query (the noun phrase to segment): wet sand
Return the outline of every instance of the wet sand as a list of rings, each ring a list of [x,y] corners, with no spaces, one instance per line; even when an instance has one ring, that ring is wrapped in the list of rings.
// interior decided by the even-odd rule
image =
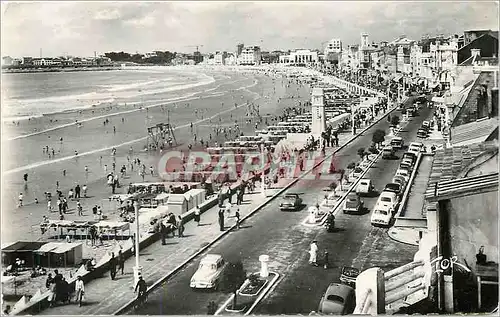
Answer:
[[[30,239],[40,235],[37,226],[46,214],[52,219],[58,218],[58,213],[48,214],[43,192],[50,191],[54,196],[57,180],[62,191],[66,195],[69,189],[77,184],[87,184],[93,199],[81,200],[85,211],[97,202],[103,204],[111,192],[105,183],[104,163],[108,165],[110,172],[113,159],[110,148],[115,147],[117,152],[114,158],[117,168],[128,163],[129,147],[133,148],[132,158],[140,158],[148,168],[152,165],[156,171],[157,154],[140,151],[146,144],[147,127],[169,121],[175,128],[174,135],[182,148],[193,142],[193,135],[190,128],[191,121],[199,140],[208,141],[210,133],[213,137],[212,146],[215,142],[214,126],[227,127],[237,122],[242,131],[253,136],[255,120],[250,124],[246,124],[247,103],[253,103],[260,106],[260,115],[280,115],[284,108],[297,105],[299,100],[309,100],[310,89],[307,85],[288,84],[287,79],[275,78],[253,73],[239,73],[225,71],[211,74],[217,81],[208,85],[175,92],[178,96],[182,93],[188,95],[187,100],[168,103],[162,103],[158,100],[171,98],[172,94],[144,99],[143,104],[151,108],[140,110],[129,105],[116,107],[110,110],[108,119],[112,122],[104,127],[102,114],[108,114],[104,108],[72,113],[55,114],[51,119],[57,118],[57,123],[49,123],[49,119],[25,121],[11,133],[3,134],[11,138],[37,129],[39,131],[65,122],[72,123],[76,118],[80,121],[86,120],[81,128],[73,125],[30,136],[4,141],[3,162],[4,174],[2,188],[2,241],[6,242],[29,238],[32,227],[37,231]],[[55,157],[49,159],[42,149],[45,145],[57,151]],[[21,191],[24,195],[24,207],[16,209],[17,197]],[[139,177],[136,169],[131,179],[122,180],[125,185],[132,181],[138,181]],[[26,190],[21,176],[28,172],[29,178]],[[70,214],[65,219],[77,219],[76,214]],[[160,180],[155,177],[147,177],[147,181]],[[39,205],[34,204],[35,197],[40,201]],[[84,166],[88,166],[89,172],[85,173]],[[63,144],[59,142],[59,137],[63,137]],[[70,202],[70,208],[74,208],[74,202]],[[262,123],[257,128],[262,128],[266,125]],[[79,152],[78,156],[73,155],[75,150]],[[62,175],[62,170],[66,170],[66,176]],[[164,106],[151,106],[160,103]],[[223,139],[219,138],[218,143],[222,143]],[[117,133],[112,133],[115,126]],[[235,133],[228,140],[236,137]]]

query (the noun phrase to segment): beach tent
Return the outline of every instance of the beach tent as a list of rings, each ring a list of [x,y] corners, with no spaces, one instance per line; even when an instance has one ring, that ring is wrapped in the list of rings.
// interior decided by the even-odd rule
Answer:
[[[53,242],[49,242],[41,246],[38,250],[33,252],[37,255],[36,264],[47,267],[61,267],[74,266],[82,262],[82,243]]]
[[[168,199],[167,204],[169,211],[177,215],[181,215],[183,213],[188,211],[188,202],[183,194],[171,194]]]
[[[190,194],[193,198],[193,208],[202,204],[205,202],[206,192],[206,190],[204,189],[191,189],[189,192]]]
[[[34,256],[33,252],[41,247],[46,242],[30,241],[18,241],[3,245],[1,250],[2,252],[2,264],[6,266],[11,265],[18,258],[25,261],[25,265],[28,267],[32,267],[34,264]]]
[[[113,233],[116,239],[118,232],[122,233],[127,230],[129,230],[129,236],[130,234],[130,223],[127,222],[109,221],[102,220],[94,224],[98,231],[102,231],[109,234],[109,233]]]

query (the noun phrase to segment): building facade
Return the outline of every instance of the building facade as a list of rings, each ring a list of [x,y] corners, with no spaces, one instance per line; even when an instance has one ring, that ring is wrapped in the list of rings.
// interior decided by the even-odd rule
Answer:
[[[239,57],[238,58],[238,63],[241,65],[260,65],[261,63],[261,50],[259,46],[248,46],[243,48]]]

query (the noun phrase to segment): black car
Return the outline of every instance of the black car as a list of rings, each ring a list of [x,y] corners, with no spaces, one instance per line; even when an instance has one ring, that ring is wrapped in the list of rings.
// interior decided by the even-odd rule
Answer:
[[[402,189],[400,184],[394,183],[389,183],[384,187],[384,191],[394,192],[395,193],[399,195],[401,194],[401,189]]]
[[[426,129],[420,128],[417,132],[417,137],[420,138],[427,138],[428,136],[428,131]]]

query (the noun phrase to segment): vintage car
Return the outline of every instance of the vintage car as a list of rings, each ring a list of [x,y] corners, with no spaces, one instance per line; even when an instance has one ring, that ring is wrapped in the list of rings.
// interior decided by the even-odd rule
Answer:
[[[371,194],[374,190],[374,186],[370,179],[366,178],[362,179],[361,179],[356,188],[356,193],[359,195],[367,195]]]
[[[208,254],[201,259],[199,266],[197,270],[192,277],[190,281],[190,287],[194,289],[212,289],[217,290],[219,286],[221,280],[222,274],[225,268],[226,264],[224,260],[221,255],[215,254]]]
[[[411,143],[410,144],[408,150],[409,153],[414,153],[412,154],[417,155],[422,151],[423,145],[423,144],[419,142],[413,142]]]
[[[394,149],[398,150],[402,148],[403,148],[404,144],[403,138],[399,137],[395,137],[391,140],[390,144]]]
[[[285,194],[280,203],[280,210],[298,210],[302,205],[302,198],[300,198],[299,193],[288,193],[290,194]]]
[[[402,192],[402,188],[401,184],[395,183],[389,183],[384,187],[384,191],[394,192],[395,193],[398,195],[400,195]]]
[[[348,285],[354,288],[355,288],[356,283],[356,279],[357,277],[360,273],[359,269],[353,267],[349,267],[343,266],[341,270],[341,274],[339,280],[340,278],[341,283]]]
[[[420,138],[424,139],[428,137],[428,132],[427,130],[423,128],[419,128],[419,130],[417,132],[417,137]]]
[[[394,176],[391,182],[393,183],[397,183],[398,184],[403,188],[406,186],[407,182],[405,177],[401,176]]]
[[[347,285],[343,284],[335,283],[331,283],[328,287],[325,293],[321,299],[319,304],[318,311],[321,314],[344,315],[353,314],[356,303],[355,298],[355,292],[353,288]]]
[[[395,153],[395,151],[393,147],[391,146],[387,146],[383,148],[382,153],[382,158],[385,159],[390,159],[394,157]]]
[[[410,177],[411,172],[410,170],[406,168],[400,167],[396,172],[395,176],[401,176],[405,178],[406,182],[408,182]]]
[[[359,213],[362,211],[364,203],[360,200],[359,196],[354,193],[350,193],[345,200],[343,208],[343,213]]]
[[[390,223],[393,215],[393,211],[390,205],[388,204],[377,204],[374,209],[371,216],[371,220],[370,221],[373,226],[389,226]]]

